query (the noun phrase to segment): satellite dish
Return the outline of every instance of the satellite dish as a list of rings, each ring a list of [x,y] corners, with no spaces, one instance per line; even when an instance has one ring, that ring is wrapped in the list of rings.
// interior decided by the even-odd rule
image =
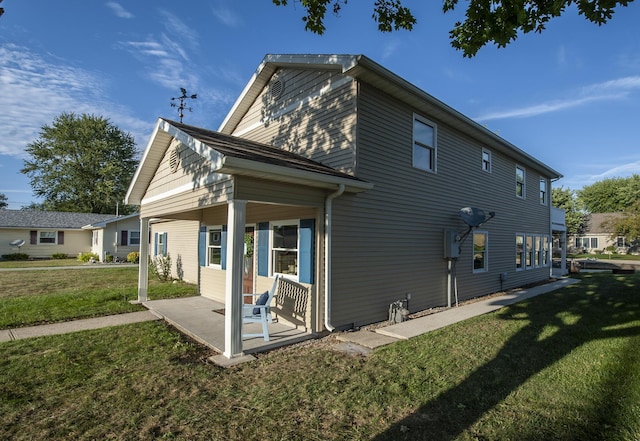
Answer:
[[[466,207],[459,210],[459,214],[462,220],[470,227],[474,228],[479,226],[495,216],[495,212],[491,212],[487,216],[482,209],[474,207]]]
[[[10,246],[19,248],[25,244],[25,240],[21,239],[17,239],[10,242]]]

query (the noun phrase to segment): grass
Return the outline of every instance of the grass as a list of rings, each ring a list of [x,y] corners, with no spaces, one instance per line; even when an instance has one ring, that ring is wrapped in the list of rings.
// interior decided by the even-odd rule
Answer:
[[[580,275],[583,282],[410,340],[383,347],[366,358],[339,353],[322,344],[302,345],[260,355],[256,361],[225,370],[204,362],[211,352],[192,342],[160,321],[0,344],[0,439],[173,439],[232,440],[263,439],[290,440],[606,440],[638,440],[640,434],[640,276],[593,273]]]
[[[11,269],[16,268],[30,268],[53,267],[79,266],[86,265],[74,258],[72,259],[45,259],[37,260],[15,261],[0,261],[0,268],[7,268]]]
[[[640,255],[624,254],[571,254],[566,256],[567,258],[574,259],[588,259],[611,260],[621,260],[640,261]]]
[[[90,268],[55,270],[0,271],[0,329],[19,327],[77,319],[144,310],[141,305],[134,305],[128,302],[137,298],[138,267],[113,265],[107,268]],[[195,285],[183,283],[162,283],[152,278],[149,282],[149,295],[150,299],[169,298],[196,295],[197,290]]]

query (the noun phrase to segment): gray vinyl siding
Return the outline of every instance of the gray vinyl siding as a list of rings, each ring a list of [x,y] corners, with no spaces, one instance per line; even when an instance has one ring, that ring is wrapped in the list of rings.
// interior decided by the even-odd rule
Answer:
[[[285,92],[281,98],[275,101],[269,98],[269,83],[257,98],[234,132],[243,138],[276,146],[295,152],[346,173],[353,173],[355,157],[355,144],[354,140],[356,91],[355,82],[336,72],[330,71],[310,71],[289,69],[279,71],[274,77],[284,82]]]
[[[465,242],[457,266],[459,299],[463,300],[501,290],[500,273],[507,272],[508,276],[504,289],[548,278],[549,267],[515,272],[515,232],[547,234],[551,231],[549,207],[540,205],[538,195],[539,171],[527,169],[526,200],[515,197],[515,166],[518,160],[492,151],[492,174],[481,170],[482,145],[440,123],[430,115],[421,115],[437,124],[437,174],[412,168],[412,137],[413,109],[363,83],[358,100],[358,129],[357,176],[374,184],[373,190],[357,195],[347,195],[335,200],[333,213],[332,312],[334,325],[339,327],[364,324],[385,319],[391,302],[412,294],[410,309],[414,311],[447,304],[447,261],[443,256],[443,231],[449,228],[463,233],[467,228],[458,215],[458,210],[466,205],[497,212],[495,217],[479,229],[488,232],[488,273],[474,274],[472,270],[472,235]]]

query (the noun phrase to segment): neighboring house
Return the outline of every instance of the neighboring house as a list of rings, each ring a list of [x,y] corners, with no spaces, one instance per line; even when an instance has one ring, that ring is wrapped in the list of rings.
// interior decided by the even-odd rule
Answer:
[[[140,205],[142,237],[147,233],[150,219],[191,221],[200,228],[197,240],[190,232],[191,250],[197,245],[200,294],[226,303],[224,354],[230,358],[242,353],[240,306],[242,290],[261,292],[269,288],[277,273],[308,288],[309,297],[296,309],[309,333],[357,327],[387,318],[390,303],[411,294],[410,311],[450,304],[454,290],[461,300],[548,279],[551,271],[551,183],[561,174],[368,58],[360,55],[267,55],[216,132],[163,119],[159,119],[129,188],[125,203]],[[464,207],[477,207],[496,215],[478,228],[470,229],[458,213]],[[146,300],[145,255],[156,251],[141,243],[139,300]],[[175,242],[170,233],[164,237],[168,253]],[[458,239],[468,232],[465,242]]]
[[[603,253],[607,251],[611,251],[610,246],[619,254],[628,254],[640,252],[638,240],[630,241],[623,236],[613,237],[613,229],[607,224],[613,220],[624,217],[624,213],[592,213],[586,216],[586,224],[583,233],[578,235],[574,235],[569,238],[568,249],[570,253],[582,254],[586,253],[593,254]]]
[[[141,237],[140,236],[140,226],[138,212],[130,215],[114,217],[112,214],[109,219],[83,226],[83,229],[91,231],[91,252],[97,254],[102,262],[106,261],[108,256],[112,256],[122,261],[125,261],[129,253],[139,251]]]
[[[65,254],[73,258],[79,254],[91,251],[92,238],[91,232],[83,229],[85,225],[110,219],[114,215],[26,210],[0,210],[0,256],[15,253],[25,253],[31,258],[49,258],[54,254]],[[22,245],[17,246],[22,241]]]

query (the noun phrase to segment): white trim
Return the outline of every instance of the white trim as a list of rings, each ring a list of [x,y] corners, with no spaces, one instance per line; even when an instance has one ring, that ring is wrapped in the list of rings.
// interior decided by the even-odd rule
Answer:
[[[516,185],[515,192],[517,198],[524,199],[526,199],[526,168],[516,163],[515,168],[515,177],[514,175]],[[522,196],[521,196],[517,194],[518,182],[518,170],[522,170],[523,174],[522,191]]]
[[[207,232],[206,241],[206,264],[205,266],[209,268],[222,269],[222,236],[223,230],[222,225],[215,225],[211,226],[206,226],[206,234]],[[221,253],[220,254],[220,264],[210,264],[210,256],[209,252],[210,248],[215,246],[210,244],[210,230],[220,230],[220,245],[216,247],[219,248]]]
[[[547,178],[540,176],[539,181],[539,190],[543,181],[544,182],[545,188],[545,193],[544,200],[539,201],[541,205],[545,206],[549,205],[549,188],[550,186]]]
[[[299,280],[300,264],[300,219],[289,219],[287,220],[277,220],[269,222],[269,273],[272,278],[277,275],[297,282]],[[273,257],[274,250],[273,241],[273,230],[274,226],[288,226],[296,226],[297,230],[296,251],[296,273],[294,274],[276,272],[274,267],[275,263]]]
[[[475,242],[476,241],[472,240],[472,270],[473,274],[486,273],[489,271],[489,232],[485,230],[474,230],[472,239],[475,239],[475,235],[478,234],[484,235],[485,239],[484,257],[484,264],[483,268],[476,269],[474,264],[475,258]]]
[[[307,96],[301,100],[293,102],[289,105],[278,111],[254,123],[239,131],[234,132],[232,136],[240,137],[262,126],[271,120],[278,118],[299,109],[302,106],[307,104],[311,101],[324,95],[346,84],[354,81],[354,79],[350,77],[345,77],[323,87],[316,92]]]
[[[411,147],[412,155],[412,166],[413,168],[431,173],[437,173],[438,141],[438,128],[436,123],[416,113],[413,113],[412,124],[412,143]],[[415,122],[418,121],[423,124],[429,126],[433,129],[433,146],[421,147],[427,150],[431,149],[433,150],[432,167],[433,168],[429,169],[417,166],[415,162],[414,151],[416,146],[415,129]]]
[[[522,248],[521,263],[522,266],[519,269],[516,265],[514,269],[518,272],[527,270],[526,269],[526,235],[527,234],[523,233],[516,232],[514,238],[515,242],[514,243],[515,246],[514,249],[516,252],[516,256],[518,251],[517,237],[522,237],[523,242],[522,244],[523,250]],[[515,262],[514,260],[514,264],[515,266]]]

